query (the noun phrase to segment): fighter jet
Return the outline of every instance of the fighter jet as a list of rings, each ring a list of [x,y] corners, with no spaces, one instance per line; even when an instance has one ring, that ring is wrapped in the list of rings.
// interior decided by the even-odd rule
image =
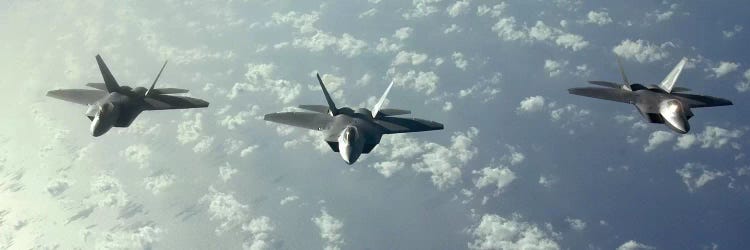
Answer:
[[[91,133],[95,137],[103,135],[113,127],[128,127],[142,111],[151,110],[183,109],[208,107],[209,103],[203,100],[182,96],[173,96],[168,94],[188,93],[187,89],[169,88],[154,88],[166,65],[166,60],[149,89],[138,87],[134,88],[119,85],[102,59],[98,54],[96,59],[105,83],[89,83],[85,85],[95,89],[65,89],[48,91],[47,96],[66,101],[89,106],[85,114],[92,122],[90,128]]]
[[[330,96],[319,74],[317,78],[328,105],[300,105],[299,108],[314,112],[285,112],[266,114],[263,120],[325,132],[325,141],[334,152],[338,152],[346,163],[350,165],[357,161],[361,154],[370,153],[379,142],[384,134],[408,133],[444,129],[443,125],[439,123],[415,118],[402,118],[393,116],[411,114],[408,110],[382,108],[387,95],[392,87],[392,81],[372,110],[364,108],[353,109],[348,107],[337,108]]]
[[[589,81],[589,83],[606,87],[607,88],[594,87],[572,88],[568,90],[570,94],[583,96],[619,102],[633,104],[646,120],[652,123],[659,123],[666,124],[669,128],[678,133],[685,134],[690,130],[689,119],[694,116],[692,108],[732,105],[731,101],[722,98],[684,93],[691,90],[674,86],[687,61],[686,57],[682,59],[667,76],[663,79],[659,85],[652,85],[646,86],[637,83],[631,84],[628,79],[619,60],[618,65],[624,84],[602,81]]]

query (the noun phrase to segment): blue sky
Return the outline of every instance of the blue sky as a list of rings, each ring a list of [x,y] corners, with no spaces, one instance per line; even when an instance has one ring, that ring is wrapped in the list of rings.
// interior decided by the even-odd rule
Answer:
[[[5,118],[0,129],[0,248],[185,249],[744,249],[750,229],[750,165],[746,153],[748,127],[746,98],[750,89],[750,63],[744,52],[748,39],[745,1],[648,1],[613,3],[571,0],[533,1],[425,0],[403,1],[172,1],[130,2],[74,1],[51,3],[16,1],[0,3],[0,33],[5,40],[0,46],[0,105]],[[262,114],[325,102],[315,82],[314,72],[320,72],[338,106],[372,107],[392,79],[395,83],[386,106],[413,110],[414,116],[443,122],[446,130],[385,137],[373,152],[349,167],[323,143],[319,133],[263,122]],[[46,90],[82,87],[85,83],[102,81],[93,57],[101,53],[120,83],[141,87],[151,82],[163,60],[170,60],[158,85],[191,89],[190,95],[211,101],[209,109],[143,113],[129,129],[114,129],[99,139],[89,136],[85,108],[45,97]],[[646,124],[632,106],[568,95],[566,88],[585,86],[587,80],[620,81],[615,58],[620,57],[631,81],[657,84],[682,57],[690,59],[677,84],[699,93],[733,99],[735,106],[694,110],[691,133],[679,136],[660,124]]]

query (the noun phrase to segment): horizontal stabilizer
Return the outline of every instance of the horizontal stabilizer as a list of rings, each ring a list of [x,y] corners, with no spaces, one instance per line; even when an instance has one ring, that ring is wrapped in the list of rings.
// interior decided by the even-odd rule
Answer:
[[[683,87],[673,87],[671,92],[673,93],[682,92],[687,92],[691,91],[691,89]]]
[[[590,83],[596,85],[612,88],[621,88],[622,85],[621,84],[605,81],[587,81]]]
[[[87,83],[86,86],[97,89],[105,91],[107,91],[107,87],[106,87],[105,83]]]
[[[186,89],[172,88],[157,88],[159,89],[155,89],[149,94],[154,95],[174,94],[178,94],[187,93],[190,91]]]
[[[568,90],[570,94],[589,97],[600,99],[613,101],[627,103],[632,103],[634,97],[633,92],[621,89],[602,88],[596,87],[584,87],[580,88],[572,88]]]
[[[395,109],[386,108],[388,109],[381,109],[378,113],[378,117],[396,116],[401,115],[411,114],[411,111],[407,110]]]
[[[415,118],[384,117],[381,118],[374,121],[384,129],[383,133],[388,134],[405,133],[426,131],[437,130],[441,130],[444,128],[443,124],[431,121]]]
[[[148,110],[156,110],[179,109],[184,109],[199,108],[208,107],[209,103],[203,100],[195,98],[183,96],[156,95],[155,95],[144,98],[144,101],[149,105],[145,108]]]
[[[99,100],[107,96],[109,94],[105,91],[100,90],[82,89],[64,89],[60,90],[56,90],[48,91],[46,95],[54,98],[83,105],[90,105],[95,103]]]
[[[273,113],[264,115],[264,120],[283,124],[292,126],[305,128],[315,130],[323,130],[328,128],[329,124],[334,118],[327,114],[318,113],[300,112],[282,112],[280,113]]]
[[[301,109],[307,110],[319,113],[328,113],[329,111],[329,107],[324,105],[299,105],[298,107]]]
[[[686,104],[691,108],[712,107],[719,106],[723,106],[734,105],[731,101],[721,98],[709,96],[688,94],[684,93],[673,93],[672,95],[679,98],[682,102]]]

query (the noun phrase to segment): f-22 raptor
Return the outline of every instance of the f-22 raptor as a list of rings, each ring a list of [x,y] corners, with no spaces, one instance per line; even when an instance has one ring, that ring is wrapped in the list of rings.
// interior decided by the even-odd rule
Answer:
[[[674,131],[683,134],[687,133],[690,129],[688,121],[693,115],[692,108],[710,107],[732,105],[732,101],[716,97],[683,93],[691,90],[674,86],[687,61],[686,57],[681,60],[659,85],[645,86],[637,83],[631,84],[628,79],[618,58],[618,65],[624,84],[601,81],[588,81],[592,84],[603,86],[608,88],[593,87],[573,88],[569,89],[570,94],[583,96],[619,102],[633,104],[646,120],[652,123],[661,123],[665,124]]]
[[[444,129],[443,125],[439,123],[415,118],[402,118],[393,116],[411,114],[409,110],[391,109],[381,108],[393,84],[391,83],[372,110],[364,108],[352,109],[348,107],[338,108],[337,109],[318,73],[317,78],[328,105],[300,105],[299,108],[314,112],[286,112],[266,114],[263,120],[315,130],[324,131],[326,142],[334,152],[338,152],[346,163],[350,165],[357,161],[361,154],[370,153],[379,142],[384,134],[408,133]]]
[[[48,91],[47,96],[66,101],[89,106],[86,115],[92,122],[90,128],[91,133],[95,137],[103,135],[113,127],[128,127],[142,111],[151,110],[183,109],[208,107],[209,103],[203,100],[182,96],[173,96],[168,94],[188,93],[187,89],[169,88],[154,88],[166,65],[166,60],[150,88],[138,87],[134,88],[119,85],[101,57],[97,54],[96,59],[105,83],[89,83],[85,85],[95,89],[65,89]]]

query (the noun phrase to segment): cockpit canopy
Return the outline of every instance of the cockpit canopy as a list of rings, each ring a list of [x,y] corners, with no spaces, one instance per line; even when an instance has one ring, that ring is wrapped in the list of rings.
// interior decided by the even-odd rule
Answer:
[[[358,133],[356,128],[349,126],[351,127],[347,127],[344,132],[344,137],[347,142],[352,143],[354,142],[357,136],[357,132]]]

